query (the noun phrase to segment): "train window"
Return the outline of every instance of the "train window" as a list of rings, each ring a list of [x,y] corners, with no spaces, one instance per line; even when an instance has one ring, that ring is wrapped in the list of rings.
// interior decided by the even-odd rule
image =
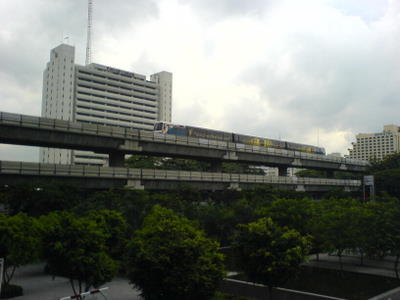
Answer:
[[[154,130],[158,131],[162,130],[162,127],[163,123],[156,123],[154,126]]]

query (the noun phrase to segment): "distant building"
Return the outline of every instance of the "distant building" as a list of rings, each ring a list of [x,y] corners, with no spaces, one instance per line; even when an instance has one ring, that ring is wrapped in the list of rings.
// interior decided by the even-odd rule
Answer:
[[[395,125],[385,125],[382,133],[361,133],[356,136],[356,142],[352,144],[354,149],[349,149],[349,153],[348,157],[351,158],[363,160],[376,159],[382,159],[384,156],[395,153],[400,151],[400,128]]]
[[[50,59],[43,74],[42,109],[42,116],[45,117],[87,123],[116,126],[131,128],[152,130],[156,121],[164,121],[171,122],[172,94],[172,73],[164,71],[151,75],[149,80],[143,75],[93,63],[86,66],[75,64],[75,47],[68,45],[62,44],[51,50]],[[43,163],[53,163],[83,165],[107,165],[106,155],[83,151],[59,149],[41,148],[39,155],[39,161]]]

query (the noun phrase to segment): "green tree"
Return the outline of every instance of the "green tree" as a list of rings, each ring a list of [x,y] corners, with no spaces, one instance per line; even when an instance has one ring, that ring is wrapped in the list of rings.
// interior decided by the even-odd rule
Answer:
[[[371,174],[375,176],[375,187],[378,192],[386,192],[395,197],[400,198],[400,189],[398,183],[400,179],[400,153],[397,153],[385,156],[383,160],[371,160],[369,166],[366,171],[367,174]]]
[[[90,212],[87,217],[90,220],[94,220],[104,233],[105,233],[106,237],[105,241],[106,249],[108,255],[115,260],[120,261],[122,260],[126,249],[126,245],[128,240],[128,225],[125,218],[123,217],[122,213],[116,211],[110,210],[96,210]]]
[[[132,155],[128,157],[125,161],[125,166],[129,168],[144,168],[148,169],[159,168],[162,166],[162,159],[161,157],[157,157],[144,155],[140,155],[136,154],[137,155]]]
[[[188,220],[178,216],[171,210],[156,205],[145,219],[142,230],[137,231],[129,246],[128,259],[128,276],[131,282],[139,289],[146,300],[161,299],[208,299],[212,297],[224,275],[223,258],[222,254],[218,253],[218,243],[205,237],[203,232],[198,229]]]
[[[117,264],[106,252],[106,246],[105,242],[108,236],[96,222],[87,218],[77,218],[72,213],[61,212],[48,215],[41,218],[43,228],[44,256],[47,262],[47,269],[50,274],[54,276],[63,276],[68,278],[74,293],[78,294],[88,290],[92,287],[97,287],[104,283],[109,281],[115,276],[117,269]]]
[[[265,217],[246,225],[241,225],[235,239],[235,246],[237,253],[238,261],[238,265],[244,272],[250,280],[268,285],[271,296],[272,288],[283,284],[289,279],[297,274],[300,269],[300,264],[305,261],[310,247],[310,241],[308,237],[303,236],[295,230],[285,227],[281,227],[274,223],[271,218]]]
[[[360,232],[359,229],[360,211],[358,208],[359,203],[355,200],[349,199],[340,199],[333,198],[324,200],[321,204],[325,207],[319,212],[322,213],[318,216],[320,229],[324,234],[325,248],[331,251],[336,251],[339,259],[340,266],[340,270],[343,270],[342,256],[345,249],[353,249],[358,247],[358,240]]]
[[[311,199],[307,198],[299,199],[277,199],[272,202],[271,205],[258,210],[258,214],[262,216],[268,216],[276,223],[281,226],[286,226],[290,228],[295,229],[303,235],[309,234],[309,223],[314,213],[314,203]]]
[[[9,216],[0,213],[0,257],[5,258],[5,267],[3,279],[3,284],[8,285],[12,278],[17,267],[30,263],[38,259],[40,252],[40,240],[39,229],[36,221],[32,218],[22,213],[13,216]]]
[[[1,192],[2,196],[1,198],[3,203],[7,208],[10,214],[16,214],[20,212],[24,212],[32,216],[39,216],[57,210],[63,210],[70,209],[81,202],[83,198],[83,192],[71,186],[57,183],[35,185],[31,183],[26,183],[4,188]]]

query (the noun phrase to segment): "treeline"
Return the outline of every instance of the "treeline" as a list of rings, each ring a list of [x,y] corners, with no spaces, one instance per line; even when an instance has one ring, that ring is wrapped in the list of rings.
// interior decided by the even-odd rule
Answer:
[[[337,191],[326,194],[324,200],[314,201],[305,193],[275,190],[267,186],[241,191],[230,190],[211,192],[198,191],[184,186],[174,191],[156,192],[121,189],[97,192],[82,191],[65,185],[53,185],[35,186],[30,185],[4,186],[0,191],[0,202],[8,213],[0,213],[0,257],[5,257],[6,269],[3,281],[4,291],[16,294],[17,287],[10,285],[16,267],[35,261],[46,261],[46,270],[50,275],[69,277],[74,294],[110,281],[118,272],[126,275],[134,286],[140,290],[145,299],[212,299],[227,268],[219,249],[223,247],[233,249],[233,264],[228,267],[243,271],[249,279],[266,284],[270,287],[282,284],[299,271],[299,266],[309,254],[336,253],[341,265],[341,257],[347,251],[360,254],[360,264],[365,256],[381,258],[388,255],[396,256],[393,268],[399,278],[400,242],[400,204],[395,183],[399,159],[394,155],[390,161],[383,161],[389,168],[383,168],[378,164],[373,164],[371,170],[376,176],[379,189],[386,192],[379,195],[374,202],[364,202],[353,195]]]
[[[274,190],[270,187],[259,187],[251,190],[235,191],[203,192],[183,187],[178,190],[167,192],[153,192],[123,189],[89,193],[61,185],[37,187],[26,186],[6,187],[1,192],[1,202],[9,209],[9,215],[0,214],[0,256],[5,257],[7,271],[3,282],[8,286],[16,267],[37,260],[46,261],[48,274],[70,278],[73,290],[77,293],[111,280],[118,271],[127,275],[135,286],[141,290],[146,299],[159,296],[172,286],[171,295],[186,292],[189,298],[182,294],[179,299],[196,299],[194,294],[199,294],[200,299],[210,299],[224,274],[223,256],[217,251],[221,246],[233,248],[235,255],[234,266],[247,274],[250,279],[274,286],[282,284],[297,273],[299,264],[311,253],[333,252],[337,254],[340,261],[344,251],[352,251],[360,254],[361,263],[364,256],[382,257],[393,254],[397,257],[394,267],[397,275],[400,252],[400,204],[397,199],[388,195],[378,198],[376,202],[360,202],[334,190],[330,196],[320,201],[314,201],[302,193]],[[162,291],[153,289],[155,283]],[[189,292],[188,285],[196,289]]]

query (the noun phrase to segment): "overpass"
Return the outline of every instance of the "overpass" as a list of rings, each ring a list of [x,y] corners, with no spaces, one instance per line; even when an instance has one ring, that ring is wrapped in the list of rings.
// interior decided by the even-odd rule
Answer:
[[[45,182],[60,181],[84,188],[97,189],[107,189],[115,187],[125,187],[139,189],[152,189],[161,190],[177,188],[183,184],[192,186],[199,189],[216,190],[220,190],[228,188],[235,189],[247,188],[254,186],[266,184],[270,184],[280,188],[299,191],[320,192],[331,190],[333,188],[339,188],[348,191],[356,191],[360,189],[361,181],[357,180],[347,180],[312,178],[304,178],[242,174],[218,173],[190,171],[180,171],[149,169],[140,169],[111,167],[81,166],[4,161],[0,161],[0,185],[12,185],[19,182]]]
[[[367,162],[351,159],[332,157],[288,150],[276,149],[219,141],[171,135],[163,135],[148,131],[65,121],[32,116],[0,112],[0,143],[70,149],[85,150],[109,154],[109,166],[122,167],[124,163],[124,154],[141,154],[157,156],[179,157],[213,161],[217,162],[224,161],[232,161],[248,163],[254,165],[261,165],[278,167],[281,175],[285,175],[287,167],[319,169],[330,172],[337,171],[364,172]]]

